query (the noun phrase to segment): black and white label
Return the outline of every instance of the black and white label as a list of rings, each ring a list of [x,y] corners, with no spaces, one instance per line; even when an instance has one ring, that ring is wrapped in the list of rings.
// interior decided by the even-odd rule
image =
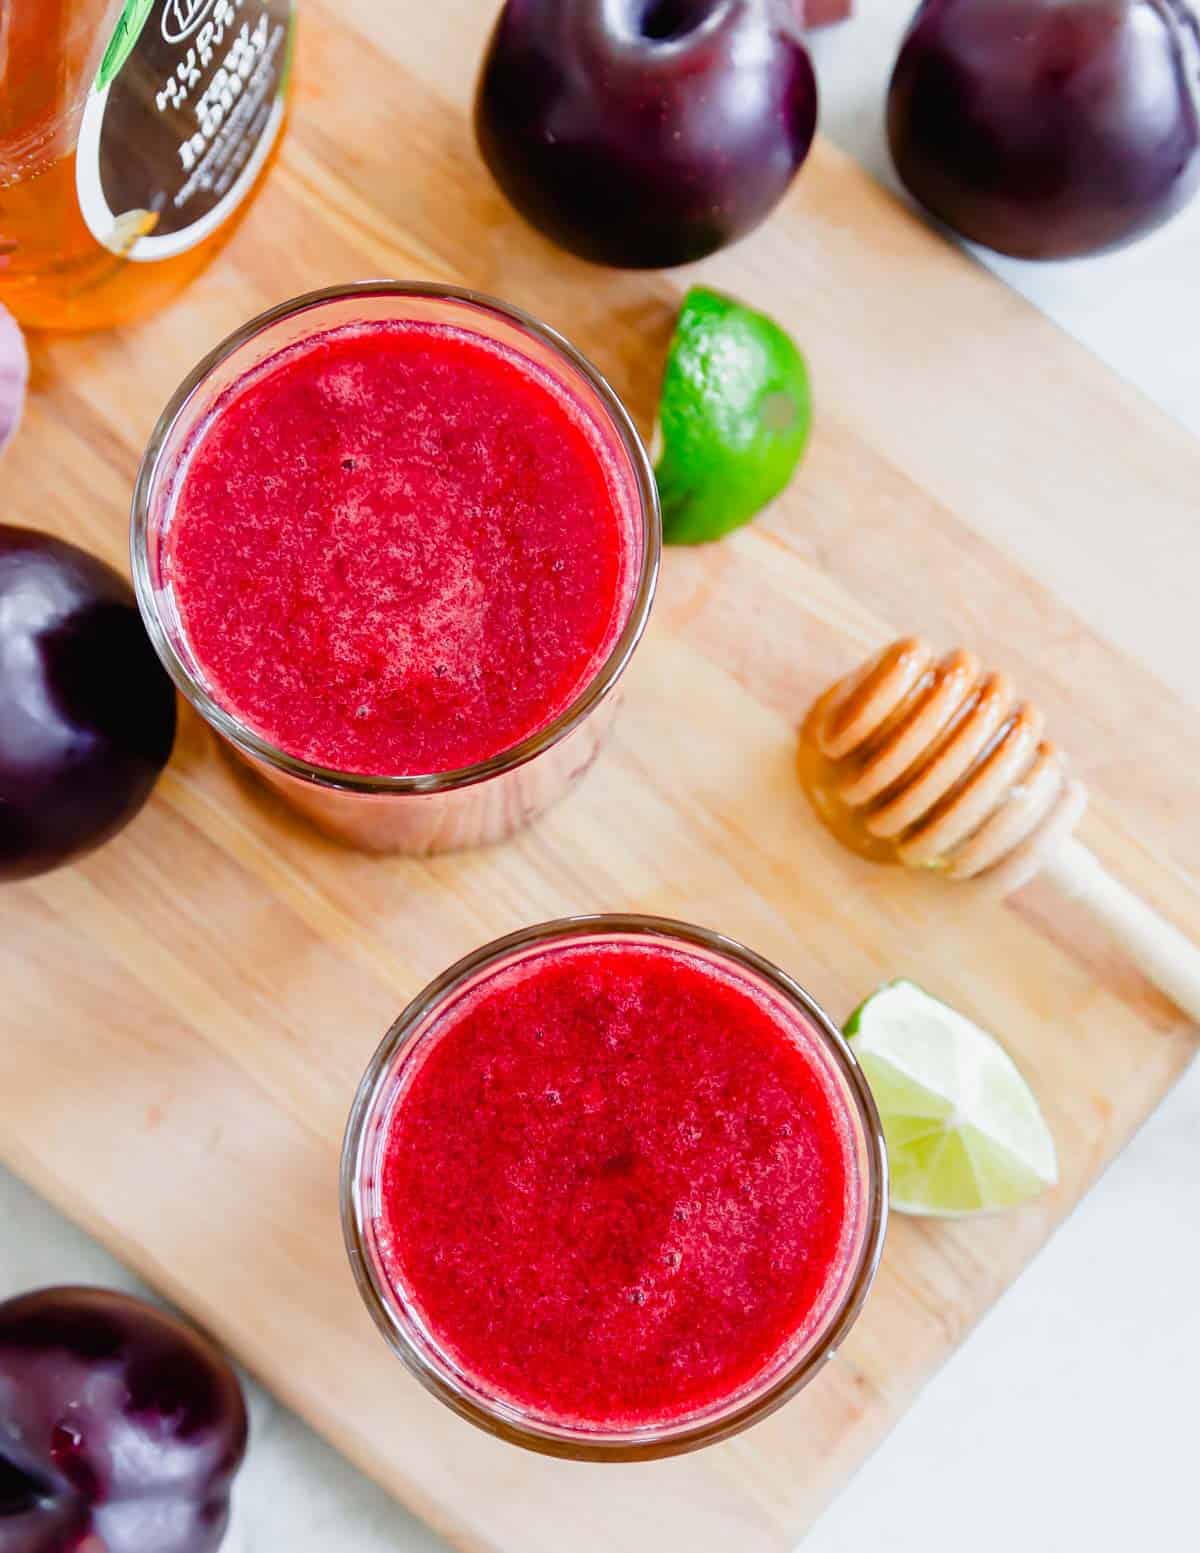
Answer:
[[[293,20],[293,0],[127,0],[85,107],[76,155],[76,184],[81,212],[91,233],[108,249],[138,263],[162,260],[192,248],[218,229],[244,200],[280,133],[284,112]]]

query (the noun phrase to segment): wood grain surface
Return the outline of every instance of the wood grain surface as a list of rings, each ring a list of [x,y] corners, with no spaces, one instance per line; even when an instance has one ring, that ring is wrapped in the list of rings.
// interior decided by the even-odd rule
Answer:
[[[583,785],[544,822],[504,848],[425,863],[362,858],[318,837],[231,767],[192,715],[154,801],[123,837],[83,863],[0,893],[0,1154],[202,1323],[333,1441],[463,1547],[506,1553],[784,1552],[1121,1146],[1191,1056],[1195,1034],[1113,949],[1037,883],[1003,907],[846,856],[813,823],[794,777],[795,725],[818,688],[898,629],[972,645],[1039,698],[1096,796],[1083,835],[1107,864],[1194,936],[1200,936],[1200,832],[1194,816],[1200,737],[1195,715],[973,531],[971,517],[1035,510],[1051,532],[1064,503],[1131,526],[1151,507],[1178,521],[1200,487],[1200,446],[920,223],[834,150],[820,144],[787,203],[758,235],[689,273],[650,276],[601,272],[556,252],[510,214],[475,156],[466,112],[491,0],[307,0],[294,119],[281,164],[228,253],[180,303],[145,325],[103,337],[38,341],[28,422],[3,465],[3,519],[53,529],[124,565],[129,494],[141,447],[166,396],[199,355],[251,313],[304,288],[371,275],[451,279],[507,297],[558,326],[592,355],[648,430],[666,341],[684,286],[698,277],[771,309],[809,354],[818,406],[814,446],[794,487],[758,523],[716,547],[668,554],[655,619],[633,666],[615,738]],[[731,933],[785,965],[837,1016],[887,976],[910,975],[1001,1035],[1042,1099],[1061,1154],[1062,1185],[1020,1213],[958,1225],[894,1220],[874,1298],[836,1363],[782,1413],[725,1446],[663,1464],[598,1468],[537,1459],[483,1437],[424,1396],[382,1345],[355,1295],[337,1227],[336,1168],[341,1131],[359,1073],[399,1006],[452,959],[493,935],[560,913],[625,908],[686,917]]]

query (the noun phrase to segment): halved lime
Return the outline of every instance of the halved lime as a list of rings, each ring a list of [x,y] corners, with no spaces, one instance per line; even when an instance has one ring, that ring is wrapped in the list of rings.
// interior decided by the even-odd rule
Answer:
[[[720,294],[694,287],[684,300],[669,351],[659,413],[661,448],[656,470],[663,512],[664,538],[668,543],[691,544],[714,540],[748,522],[789,483],[806,446],[811,422],[811,397],[806,362],[790,336],[770,318]]]
[[[898,980],[883,987],[858,1007],[844,1030],[865,1073],[881,1114],[890,1163],[892,1207],[904,1213],[956,1216],[1007,1208],[1031,1199],[1058,1180],[1054,1142],[1031,1089],[994,1037],[910,981]]]

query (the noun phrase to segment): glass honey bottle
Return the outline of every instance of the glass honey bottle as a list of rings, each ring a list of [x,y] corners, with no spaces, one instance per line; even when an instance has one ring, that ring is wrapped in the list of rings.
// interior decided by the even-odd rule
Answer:
[[[0,0],[0,301],[28,328],[83,330],[110,326],[148,313],[167,301],[209,262],[248,209],[279,146],[285,122],[294,22],[294,0]]]

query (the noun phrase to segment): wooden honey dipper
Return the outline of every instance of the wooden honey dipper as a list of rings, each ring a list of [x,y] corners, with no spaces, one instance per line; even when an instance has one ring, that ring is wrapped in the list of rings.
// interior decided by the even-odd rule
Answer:
[[[924,640],[899,639],[825,692],[812,706],[801,731],[800,772],[807,793],[822,822],[845,844],[868,858],[934,870],[956,880],[978,880],[1000,895],[1011,893],[1040,872],[1065,895],[1078,901],[1113,933],[1152,981],[1192,1018],[1200,1022],[1200,950],[1109,873],[1072,834],[1087,804],[1086,788],[1069,773],[1063,753],[1043,736],[1044,718],[1037,706],[1018,700],[1008,676],[983,670],[975,656],[959,648],[938,659]]]

